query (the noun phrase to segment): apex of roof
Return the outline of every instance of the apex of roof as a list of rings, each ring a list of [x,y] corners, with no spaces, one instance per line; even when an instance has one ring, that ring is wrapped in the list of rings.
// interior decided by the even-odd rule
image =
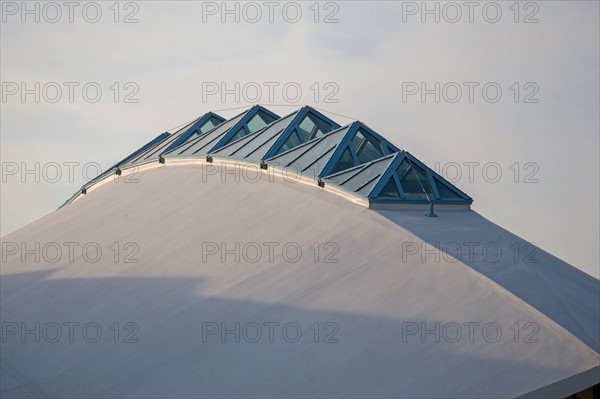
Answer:
[[[342,126],[310,106],[304,106],[282,117],[259,105],[255,105],[227,120],[212,112],[207,113],[186,124],[173,133],[164,133],[103,173],[82,188],[81,194],[85,194],[90,187],[113,173],[120,173],[121,169],[151,162],[165,163],[174,158],[206,159],[210,162],[215,157],[227,160],[260,163],[262,167],[272,167],[285,169],[317,182],[320,186],[331,185],[373,204],[442,204],[469,206],[474,200],[406,151],[402,150],[365,124],[358,120]],[[66,203],[75,199],[80,193],[76,193]]]

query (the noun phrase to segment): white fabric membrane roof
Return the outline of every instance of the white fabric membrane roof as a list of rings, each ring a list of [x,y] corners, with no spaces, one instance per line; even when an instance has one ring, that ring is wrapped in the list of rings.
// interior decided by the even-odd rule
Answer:
[[[27,249],[47,243],[95,243],[104,255],[91,263],[80,250],[55,260],[44,257],[39,261],[19,253],[4,256],[0,270],[0,318],[3,326],[26,328],[63,325],[63,338],[51,343],[44,334],[38,343],[31,336],[3,331],[0,355],[2,396],[65,397],[519,397],[552,386],[550,396],[565,397],[599,382],[600,292],[599,281],[493,223],[469,208],[435,210],[439,217],[425,217],[423,197],[410,208],[371,209],[337,194],[337,190],[366,198],[387,178],[406,183],[398,168],[410,154],[384,142],[390,154],[322,177],[324,188],[303,179],[285,179],[274,162],[317,154],[345,153],[355,136],[347,135],[350,128],[378,139],[365,124],[330,125],[331,131],[267,158],[268,150],[253,151],[264,147],[273,148],[299,113],[293,113],[212,151],[212,161],[164,156],[165,163],[153,162],[138,168],[124,168],[122,174],[135,173],[137,184],[108,178],[53,213],[3,238],[3,243],[24,243]],[[63,323],[98,323],[104,335],[92,344],[76,334],[71,343]],[[232,165],[243,174],[247,164],[266,163],[266,169],[255,168],[260,178],[236,178]],[[416,172],[438,185],[439,178],[413,157]],[[341,156],[320,164],[314,176],[340,162]],[[239,248],[262,248],[261,256],[234,250]],[[284,325],[302,333],[283,334]],[[138,342],[123,342],[131,334]],[[122,252],[115,258],[115,241]],[[369,184],[359,189],[358,178]],[[116,322],[121,335],[113,337]],[[125,254],[137,262],[123,262]],[[359,158],[353,146],[352,160]],[[291,254],[282,250],[293,246]]]

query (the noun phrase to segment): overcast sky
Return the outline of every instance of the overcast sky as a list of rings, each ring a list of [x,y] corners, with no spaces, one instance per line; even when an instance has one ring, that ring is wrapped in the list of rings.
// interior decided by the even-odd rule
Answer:
[[[427,2],[428,14],[419,2],[322,2],[228,3],[226,13],[221,2],[139,2],[80,2],[71,9],[63,3],[29,2],[25,13],[21,2],[2,2],[1,47],[1,154],[2,160],[1,231],[3,236],[51,212],[97,172],[96,164],[105,168],[159,134],[208,111],[261,103],[282,116],[305,103],[362,121],[444,175],[475,199],[473,208],[487,218],[597,278],[599,273],[599,2],[593,1],[509,2],[475,2],[472,9],[462,3]],[[352,119],[329,115],[343,125]],[[240,110],[218,112],[228,118]],[[56,177],[57,163],[62,176]]]

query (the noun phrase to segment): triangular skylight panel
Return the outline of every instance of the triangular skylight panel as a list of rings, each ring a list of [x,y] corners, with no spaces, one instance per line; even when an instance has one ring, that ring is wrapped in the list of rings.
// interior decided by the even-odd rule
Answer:
[[[385,153],[382,148],[382,144],[371,136],[365,133],[359,129],[355,136],[352,140],[352,145],[358,158],[360,163],[365,163],[381,157],[385,155]]]
[[[104,179],[104,178],[113,174],[120,168],[129,163],[143,154],[151,151],[165,141],[170,138],[171,134],[167,132],[161,134],[125,158],[106,169],[106,170],[96,177],[87,182],[83,187],[84,192],[88,187],[90,187],[97,182]]]
[[[82,192],[111,174],[132,166],[159,160],[168,164],[170,158],[177,157],[184,159],[201,157],[212,163],[213,156],[224,160],[233,159],[256,163],[260,162],[261,168],[280,168],[316,181],[321,187],[330,186],[336,187],[368,202],[369,206],[379,203],[437,203],[471,205],[472,199],[407,152],[403,151],[361,122],[355,122],[342,127],[313,108],[306,106],[282,118],[263,107],[257,105],[224,122],[217,114],[209,113],[191,122],[174,133],[164,133],[135,152],[83,187]],[[76,194],[66,202],[77,198]]]
[[[434,177],[434,181],[437,188],[439,194],[441,199],[461,199],[462,197],[455,191],[450,187],[447,186],[448,183],[443,183],[439,178],[435,177]]]
[[[398,202],[470,204],[472,199],[407,152],[402,151],[395,154],[389,155],[363,165],[349,169],[340,173],[330,175],[322,178],[323,185],[337,186],[345,191],[367,200],[371,203],[384,202]]]
[[[184,143],[204,133],[225,121],[225,119],[218,115],[210,112],[202,116],[187,124],[173,133],[165,140],[158,145],[141,153],[127,162],[130,164],[135,164],[157,160],[159,156]]]
[[[358,122],[353,123],[295,148],[291,151],[285,152],[267,160],[268,163],[284,168],[291,168],[309,178],[316,178],[330,175],[374,160],[386,155],[399,151],[399,149],[362,123]]]
[[[350,128],[350,124],[320,138],[312,140],[267,160],[268,165],[284,169],[288,169],[302,175],[316,180],[323,169]]]
[[[302,144],[302,142],[296,130],[294,130],[282,146],[280,150],[282,152],[288,151]]]
[[[407,158],[405,158],[393,176],[399,183],[405,198],[409,199],[414,198],[432,198],[433,192],[427,173],[422,169]]]
[[[307,106],[284,117],[255,132],[245,136],[210,153],[217,157],[226,157],[256,162],[269,158],[273,154],[285,152],[304,143],[306,137],[319,137],[338,128],[338,124],[314,109]]]
[[[280,117],[262,106],[254,106],[249,109],[202,135],[169,151],[165,156],[184,156],[205,156],[210,152],[215,151],[234,141],[263,128]]]
[[[321,137],[325,134],[333,130],[333,126],[316,115],[312,112],[305,116],[301,123],[298,124],[297,132],[301,138],[302,142],[307,142],[313,139]]]
[[[394,198],[398,198],[401,196],[397,185],[394,176],[391,176],[386,183],[380,193],[381,198],[382,197]]]
[[[211,114],[214,115],[204,123],[197,123],[191,127],[166,149],[165,148],[165,152],[177,147],[180,145],[190,141],[195,138],[211,130],[225,121],[225,119],[215,114]]]
[[[322,179],[327,185],[334,185],[359,196],[366,198],[369,194],[382,175],[388,168],[395,158],[395,153],[376,160],[326,177]]]
[[[323,186],[330,185],[373,203],[383,202],[388,203],[408,203],[412,202],[423,203],[471,204],[472,199],[407,152],[402,151],[397,153],[383,157],[371,162],[338,173],[323,177],[321,181]]]
[[[342,155],[337,161],[331,172],[333,174],[349,169],[357,165],[351,153],[349,148],[346,148],[342,154]]]

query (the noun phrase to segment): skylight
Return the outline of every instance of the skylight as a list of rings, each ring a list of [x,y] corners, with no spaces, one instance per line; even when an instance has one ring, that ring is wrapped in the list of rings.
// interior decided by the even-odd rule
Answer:
[[[331,125],[318,118],[313,114],[309,113],[303,120],[299,125],[297,130],[302,138],[302,142],[306,142],[316,138],[320,137],[329,132],[333,130]]]
[[[247,123],[248,133],[253,133],[263,128],[277,119],[269,115],[262,111],[260,111]],[[243,137],[244,133],[239,137]]]
[[[112,171],[119,173],[121,169],[155,160],[168,164],[171,157],[204,157],[208,162],[212,162],[213,156],[225,159],[241,159],[259,164],[262,169],[272,167],[296,171],[306,179],[313,179],[321,186],[329,185],[336,186],[368,201],[370,205],[380,203],[438,203],[471,205],[472,199],[410,154],[400,149],[363,123],[356,121],[343,127],[311,107],[306,106],[281,118],[266,108],[256,105],[226,121],[214,113],[208,113],[173,133],[165,133],[101,175],[105,177]],[[121,166],[122,162],[127,162],[127,166]],[[101,179],[95,179],[89,186]]]
[[[282,146],[273,152],[272,156],[278,155],[282,153],[290,150],[302,144],[314,139],[319,138],[339,127],[340,126],[331,121],[323,115],[309,108],[309,112],[305,115],[290,134]]]
[[[359,162],[362,164],[384,156],[384,152],[382,149],[381,143],[367,133],[364,132],[361,128],[356,134],[352,141],[353,146],[358,158]]]

